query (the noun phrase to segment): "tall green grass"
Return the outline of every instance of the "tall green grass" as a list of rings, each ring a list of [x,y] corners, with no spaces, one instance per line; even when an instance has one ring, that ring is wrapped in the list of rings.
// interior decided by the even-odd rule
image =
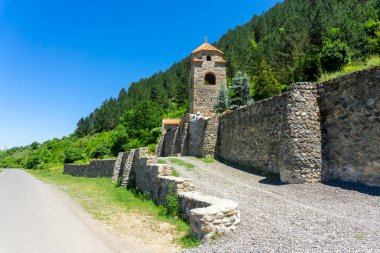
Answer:
[[[342,70],[337,72],[324,74],[319,78],[318,82],[322,82],[337,78],[348,74],[368,68],[374,67],[380,65],[380,56],[373,56],[365,61],[359,62],[353,62],[344,67]]]

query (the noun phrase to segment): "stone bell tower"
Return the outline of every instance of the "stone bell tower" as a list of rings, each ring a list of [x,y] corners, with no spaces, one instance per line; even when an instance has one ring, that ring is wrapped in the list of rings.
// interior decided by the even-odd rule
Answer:
[[[205,41],[205,42],[191,53],[190,87],[189,92],[190,113],[193,114],[199,112],[205,115],[214,115],[214,106],[217,100],[217,94],[220,87],[227,84],[226,79],[226,68],[225,66],[226,62],[222,57],[224,53]]]

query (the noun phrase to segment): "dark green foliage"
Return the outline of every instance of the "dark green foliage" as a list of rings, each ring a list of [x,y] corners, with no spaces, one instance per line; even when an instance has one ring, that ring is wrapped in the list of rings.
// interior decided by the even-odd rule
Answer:
[[[25,160],[25,161],[24,165],[26,169],[36,169],[37,167],[41,162],[39,157],[37,156],[39,155],[33,154],[35,155],[28,156]]]
[[[230,102],[230,108],[233,110],[239,107],[240,106],[246,105],[251,98],[250,93],[250,87],[249,78],[247,75],[240,72],[238,72],[232,80],[232,84],[229,88],[231,92],[230,93],[229,104]]]
[[[34,142],[30,145],[32,150],[35,150],[39,148],[40,144],[38,142]]]
[[[350,54],[350,50],[347,44],[346,43],[341,41],[340,39],[333,41],[331,39],[327,39],[324,43],[321,53],[321,62],[323,69],[327,71],[328,72],[334,72],[340,70],[346,65],[348,64],[351,58]]]
[[[380,21],[378,20],[369,20],[365,25],[365,30],[368,37],[367,38],[367,48],[369,53],[374,54],[380,54]]]
[[[226,85],[222,85],[219,89],[218,91],[217,100],[216,105],[215,103],[214,109],[216,112],[221,113],[228,109],[228,91],[225,86]]]
[[[64,157],[64,163],[75,163],[73,162],[78,161],[84,159],[83,152],[81,149],[76,148],[72,148],[67,150],[66,151]]]
[[[165,207],[166,215],[170,216],[171,217],[177,217],[179,218],[181,214],[181,211],[179,202],[178,197],[176,193],[171,186],[169,189],[169,192],[166,197],[166,202]]]
[[[110,155],[110,148],[104,145],[100,145],[96,147],[95,150],[91,152],[90,157],[91,158],[101,159],[108,155]]]
[[[122,130],[117,132],[116,138],[111,148],[111,152],[113,156],[117,156],[119,152],[123,152],[128,150],[128,146],[127,146],[129,138],[125,130],[126,129],[120,129]]]
[[[281,93],[281,89],[280,85],[276,79],[272,72],[272,70],[268,63],[264,60],[263,60],[260,65],[259,69],[258,70],[258,74],[254,79],[254,87],[255,91],[254,98],[257,100],[261,100]]]
[[[75,135],[79,137],[83,137],[88,135],[92,133],[92,115],[88,116],[90,117],[81,118],[77,124],[77,127],[75,131]]]
[[[316,81],[322,74],[322,68],[320,60],[320,54],[318,53],[314,53],[311,51],[305,54],[300,60],[299,65],[296,70],[295,73],[295,81],[305,81],[303,80],[312,81]]]

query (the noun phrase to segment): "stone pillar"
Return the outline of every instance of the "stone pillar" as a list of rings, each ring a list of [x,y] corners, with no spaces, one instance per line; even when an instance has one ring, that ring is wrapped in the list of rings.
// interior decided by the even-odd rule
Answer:
[[[287,127],[280,154],[284,158],[280,160],[280,177],[282,182],[291,183],[306,183],[321,182],[321,176],[322,163],[321,152],[321,141],[320,118],[316,85],[312,83],[297,83],[292,86],[291,93],[289,91],[286,115]]]

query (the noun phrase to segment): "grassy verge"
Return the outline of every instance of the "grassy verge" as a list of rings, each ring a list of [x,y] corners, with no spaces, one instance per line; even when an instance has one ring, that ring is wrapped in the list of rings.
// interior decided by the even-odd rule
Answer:
[[[200,242],[194,239],[189,236],[189,225],[184,221],[176,217],[168,215],[165,207],[156,205],[150,200],[142,194],[137,193],[131,190],[127,190],[112,183],[111,178],[89,178],[73,177],[68,175],[64,175],[62,167],[56,167],[48,170],[27,170],[32,175],[48,183],[56,185],[65,191],[87,211],[95,218],[103,221],[112,226],[112,217],[116,212],[121,213],[128,212],[139,213],[151,216],[157,220],[166,222],[174,225],[177,234],[182,236],[176,240],[176,243],[185,248],[198,246]]]
[[[205,157],[203,158],[197,158],[200,160],[204,162],[205,163],[214,163],[215,161],[216,160],[212,157]]]
[[[322,82],[340,77],[349,74],[353,72],[359,71],[364,69],[373,67],[378,66],[380,65],[380,56],[374,56],[363,62],[354,62],[349,64],[343,68],[343,70],[336,72],[322,75],[318,82]]]
[[[158,158],[157,163],[160,164],[167,164],[168,162],[166,159]]]
[[[170,158],[168,159],[172,162],[170,163],[176,164],[180,166],[184,167],[190,170],[194,168],[196,166],[190,163],[185,162],[177,158]]]

